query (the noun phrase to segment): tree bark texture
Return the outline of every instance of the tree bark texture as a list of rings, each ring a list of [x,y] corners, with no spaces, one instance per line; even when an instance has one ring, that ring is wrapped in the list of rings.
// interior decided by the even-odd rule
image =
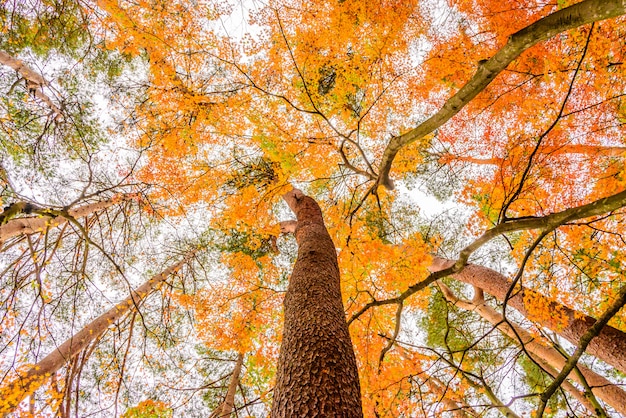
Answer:
[[[271,414],[271,418],[312,417],[362,418],[361,394],[355,357],[345,317],[340,288],[340,280],[336,249],[324,224],[320,207],[313,199],[294,189],[283,196],[298,219],[295,234],[298,245],[298,254],[284,302],[285,320]]]
[[[576,346],[580,339],[589,328],[595,323],[596,319],[549,299],[537,292],[522,287],[519,291],[515,291],[507,302],[508,305],[516,309],[527,318],[533,319],[526,307],[525,300],[534,300],[544,306],[551,312],[559,313],[554,318],[541,320],[540,325],[553,331]],[[618,329],[607,325],[601,331],[590,343],[587,349],[588,353],[599,358],[622,372],[626,374],[626,333]],[[461,271],[452,275],[456,279],[481,289],[493,296],[500,301],[504,300],[511,283],[505,276],[491,269],[473,264],[469,264]],[[455,261],[434,257],[429,271],[438,271],[450,267]],[[565,323],[560,319],[561,315],[566,318]]]

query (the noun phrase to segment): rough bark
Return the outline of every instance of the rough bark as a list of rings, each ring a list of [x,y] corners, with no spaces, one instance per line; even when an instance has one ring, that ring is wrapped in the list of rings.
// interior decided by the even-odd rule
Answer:
[[[360,387],[355,357],[345,317],[340,288],[340,279],[335,246],[325,227],[319,205],[312,199],[295,189],[283,196],[298,219],[295,234],[298,245],[298,255],[284,300],[285,320],[271,414],[271,418],[312,417],[361,418],[362,414]]]
[[[378,184],[393,189],[393,183],[389,175],[394,158],[400,149],[432,132],[440,127],[456,114],[491,83],[508,65],[530,47],[561,32],[594,22],[619,16],[626,13],[626,3],[622,0],[586,0],[569,7],[562,9],[543,18],[510,36],[508,42],[490,59],[479,65],[475,74],[455,95],[448,99],[439,111],[415,128],[399,136],[392,138],[384,151],[379,168]]]
[[[69,221],[68,216],[50,216],[40,215],[37,216],[7,219],[0,226],[0,243],[10,238],[23,234],[32,234],[45,231],[47,229],[61,225]],[[69,209],[67,213],[71,217],[77,219],[87,216],[105,209],[130,198],[135,195],[127,194],[129,195],[119,195],[111,199],[99,202],[87,204],[76,208]],[[32,212],[37,210],[29,209]]]
[[[565,366],[566,360],[561,353],[555,349],[545,345],[523,328],[510,322],[504,322],[503,316],[494,309],[489,306],[481,299],[471,302],[459,299],[448,289],[444,285],[440,285],[446,298],[460,308],[478,313],[481,317],[495,326],[504,334],[516,341],[520,341],[532,358],[554,370],[559,371]],[[592,389],[593,394],[622,414],[626,415],[626,392],[619,387],[613,384],[607,379],[584,366],[578,364],[578,368],[585,380]],[[575,372],[568,377],[582,384],[582,380]],[[589,409],[591,403],[587,401],[583,404]]]
[[[161,273],[156,275],[139,287],[132,291],[130,296],[91,322],[32,367],[18,378],[0,388],[0,415],[3,416],[13,411],[23,399],[33,393],[41,386],[56,372],[84,349],[127,313],[138,308],[139,304],[172,274],[177,271],[195,255],[196,249],[188,253],[182,261],[168,268]]]
[[[527,318],[532,319],[532,315],[528,311],[525,302],[531,300],[536,304],[544,306],[550,311],[559,314],[547,319],[543,316],[540,325],[553,331],[573,344],[577,344],[586,331],[594,325],[596,319],[549,299],[537,292],[521,287],[506,303],[516,309]],[[587,350],[588,353],[599,358],[622,372],[626,374],[626,333],[618,329],[607,325],[601,331],[590,343]],[[502,302],[505,298],[511,283],[505,276],[491,269],[469,263],[463,270],[452,275],[456,279],[481,289]],[[434,257],[429,271],[438,271],[443,270],[453,265],[455,261]],[[561,320],[564,316],[566,321]]]

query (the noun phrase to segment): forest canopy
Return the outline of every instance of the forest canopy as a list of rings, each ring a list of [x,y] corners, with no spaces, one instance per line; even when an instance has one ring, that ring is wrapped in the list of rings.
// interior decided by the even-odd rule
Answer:
[[[626,20],[623,0],[275,0],[239,2],[232,0],[13,0],[0,3],[0,341],[0,416],[266,417],[282,395],[283,371],[277,373],[285,318],[289,294],[305,244],[303,201],[318,213],[335,249],[340,291],[336,294],[354,354],[360,402],[365,417],[561,417],[626,416]]]

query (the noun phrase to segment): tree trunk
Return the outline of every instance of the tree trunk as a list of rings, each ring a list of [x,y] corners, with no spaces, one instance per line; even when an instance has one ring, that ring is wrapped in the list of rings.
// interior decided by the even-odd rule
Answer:
[[[221,405],[211,414],[209,418],[225,418],[230,417],[234,409],[234,401],[236,390],[240,381],[240,375],[244,357],[244,353],[238,353],[234,369],[233,370],[225,399]]]
[[[177,271],[194,256],[197,250],[193,250],[187,254],[183,260],[155,276],[133,291],[130,296],[88,324],[76,334],[64,342],[55,350],[29,369],[17,379],[0,388],[0,417],[13,411],[23,399],[32,394],[41,386],[56,372],[79,353],[93,341],[105,332],[111,325],[115,323],[125,314],[137,308],[141,302],[172,274]]]
[[[507,304],[516,309],[527,318],[533,319],[526,308],[524,300],[532,300],[536,304],[544,306],[546,310],[557,314],[541,321],[540,325],[553,331],[573,344],[577,345],[582,335],[597,321],[593,318],[566,306],[550,300],[539,293],[522,287],[519,291],[514,292]],[[588,353],[599,358],[622,372],[626,374],[626,333],[620,330],[607,325],[601,331],[590,343],[587,349]],[[500,301],[504,300],[511,283],[505,276],[491,269],[473,264],[469,264],[461,271],[452,275],[456,279],[481,289],[493,296]],[[429,271],[436,271],[442,270],[454,264],[455,261],[434,257]],[[560,317],[566,317],[565,322]]]
[[[449,412],[456,418],[475,418],[481,416],[474,409],[460,401],[458,396],[454,393],[452,388],[443,383],[438,379],[436,377],[430,376],[426,382],[432,392],[439,397],[439,402],[446,408],[440,412]]]
[[[299,249],[297,258],[284,301],[284,327],[271,414],[271,418],[313,417],[362,418],[360,387],[355,357],[345,317],[340,288],[340,279],[335,246],[326,229],[319,206],[313,199],[294,189],[283,196],[297,218],[295,234]]]
[[[482,297],[482,290],[480,296],[472,302],[458,299],[445,285],[439,284],[447,300],[453,303],[460,308],[478,313],[483,318],[495,326],[504,334],[515,341],[521,342],[528,354],[540,364],[545,365],[558,372],[564,367],[566,360],[560,352],[553,348],[545,345],[527,331],[511,322],[504,322],[503,316],[494,309],[487,305]],[[626,415],[626,392],[603,377],[583,365],[577,365],[578,368],[595,395],[620,413]],[[569,390],[574,390],[573,395],[581,400],[586,409],[591,407],[589,401],[580,399],[574,386],[568,385]],[[582,379],[575,372],[569,376],[579,383],[583,383]]]
[[[62,112],[43,91],[43,87],[49,84],[43,77],[43,76],[29,67],[22,61],[14,58],[4,51],[0,51],[0,63],[13,69],[25,80],[29,93],[33,94],[47,104],[55,114],[55,119],[60,120],[62,117]]]
[[[34,216],[30,217],[26,217],[10,219],[5,223],[0,226],[0,243],[10,238],[23,234],[32,234],[46,230],[63,224],[68,222],[68,218],[63,216]],[[136,195],[130,194],[122,194],[107,200],[99,202],[87,204],[79,207],[70,209],[68,215],[76,219],[88,216],[99,211],[103,210],[116,204],[129,199]]]

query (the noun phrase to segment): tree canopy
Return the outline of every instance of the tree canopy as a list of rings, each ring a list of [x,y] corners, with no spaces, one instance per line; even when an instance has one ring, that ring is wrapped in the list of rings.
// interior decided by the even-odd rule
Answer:
[[[282,337],[283,301],[297,254],[285,193],[299,188],[318,203],[337,254],[342,300],[358,371],[363,412],[366,417],[437,416],[463,417],[492,416],[626,416],[626,119],[626,4],[621,0],[374,0],[268,0],[264,2],[217,0],[31,0],[0,3],[0,289],[0,415],[142,417],[207,416],[266,417],[271,409]]]

